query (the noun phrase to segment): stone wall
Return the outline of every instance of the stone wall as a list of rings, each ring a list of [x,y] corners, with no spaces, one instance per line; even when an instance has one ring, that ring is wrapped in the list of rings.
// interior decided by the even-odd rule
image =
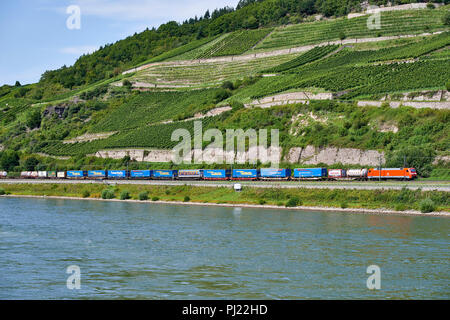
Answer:
[[[351,164],[368,165],[372,166],[377,165],[381,162],[385,163],[385,156],[383,152],[379,152],[375,150],[363,150],[348,148],[337,148],[333,147],[319,148],[312,146],[308,146],[304,148],[296,147],[290,149],[285,161],[292,163],[296,163],[316,165],[322,163],[329,165],[332,165],[337,163],[346,164]]]
[[[310,100],[329,100],[333,98],[332,93],[317,93],[317,94],[310,92],[302,91],[304,92],[294,92],[286,93],[270,96],[255,100],[250,103],[245,105],[247,108],[254,107],[267,108],[278,105],[290,104],[299,103],[306,103]]]
[[[338,163],[347,164],[354,164],[374,166],[380,164],[380,157],[383,164],[385,161],[384,153],[373,150],[363,150],[347,148],[337,148],[333,147],[321,148],[317,148],[313,146],[308,146],[304,148],[296,147],[290,149],[288,154],[285,159],[288,162],[316,165],[322,163],[330,165]],[[282,152],[281,147],[271,147],[267,148],[259,147],[253,147],[244,153],[226,152],[221,149],[211,148],[203,150],[203,156],[200,151],[195,149],[185,158],[185,161],[211,163],[244,163],[258,160],[263,163],[280,161]],[[96,157],[105,158],[121,159],[128,155],[132,160],[150,162],[169,162],[175,160],[172,150],[150,149],[125,149],[123,150],[106,150],[98,151],[95,155]]]

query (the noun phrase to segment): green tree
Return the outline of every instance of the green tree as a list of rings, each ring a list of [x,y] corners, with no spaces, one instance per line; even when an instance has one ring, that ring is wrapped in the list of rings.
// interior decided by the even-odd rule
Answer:
[[[19,156],[17,152],[12,150],[7,150],[3,152],[2,152],[0,156],[0,166],[1,166],[3,170],[10,171],[14,169],[14,167],[19,165]]]
[[[23,166],[26,171],[35,171],[37,167],[39,164],[39,160],[32,156],[27,158],[26,158],[24,162]]]
[[[244,27],[248,28],[249,29],[257,29],[259,26],[258,20],[253,16],[250,16],[245,22]]]
[[[41,123],[42,117],[41,119],[41,114],[40,110],[33,110],[27,114],[26,123],[27,127],[31,129],[38,128],[39,128]]]
[[[443,16],[442,20],[444,25],[450,25],[450,11],[449,11]]]

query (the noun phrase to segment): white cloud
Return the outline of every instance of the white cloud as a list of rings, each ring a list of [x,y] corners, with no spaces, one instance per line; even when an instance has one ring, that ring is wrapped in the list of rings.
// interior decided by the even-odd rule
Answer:
[[[99,47],[97,46],[75,46],[73,47],[65,47],[60,49],[60,52],[66,54],[76,55],[80,56],[79,55],[91,53],[97,50],[98,50]]]

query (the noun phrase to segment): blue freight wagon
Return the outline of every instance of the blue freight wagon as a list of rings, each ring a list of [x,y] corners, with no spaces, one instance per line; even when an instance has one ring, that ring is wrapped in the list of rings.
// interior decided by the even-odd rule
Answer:
[[[126,170],[108,170],[107,175],[109,179],[126,179],[128,175]]]
[[[203,172],[203,176],[205,180],[229,180],[231,177],[231,170],[219,169],[204,169]]]
[[[154,170],[152,174],[152,178],[157,179],[175,179],[177,176],[177,170]]]
[[[262,168],[264,169],[260,169],[260,173],[261,179],[268,180],[272,180],[270,179],[277,180],[286,180],[290,179],[292,173],[291,169],[280,169]]]
[[[236,180],[257,180],[259,177],[259,173],[260,173],[259,169],[233,169],[233,171],[232,178]]]
[[[70,179],[81,179],[85,178],[87,174],[86,171],[74,170],[70,170],[72,171],[67,171],[66,177]]]
[[[299,179],[313,179],[318,180],[327,178],[328,174],[328,172],[326,168],[308,168],[304,169],[294,169],[294,178]]]
[[[88,178],[91,179],[102,179],[106,178],[106,171],[104,170],[92,170],[88,171]]]
[[[150,170],[134,170],[130,171],[130,178],[137,179],[150,179],[152,174],[152,171]]]

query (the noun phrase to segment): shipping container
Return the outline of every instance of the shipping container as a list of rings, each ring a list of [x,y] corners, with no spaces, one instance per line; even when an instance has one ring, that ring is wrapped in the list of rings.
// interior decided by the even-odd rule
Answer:
[[[342,179],[347,177],[346,170],[344,169],[329,169],[328,172],[328,178],[331,179]]]
[[[66,178],[66,172],[64,171],[61,171],[57,172],[57,177],[58,179],[62,179]]]
[[[231,170],[227,169],[204,169],[203,172],[203,176],[205,180],[227,180],[231,178]]]
[[[177,170],[154,170],[152,173],[152,178],[159,179],[175,179],[177,176]]]
[[[88,172],[88,178],[91,179],[102,179],[107,177],[106,175],[106,171],[104,170],[91,170],[89,171]]]
[[[6,178],[7,176],[7,172],[5,171],[0,171],[0,178]]]
[[[127,171],[125,170],[108,170],[107,175],[108,178],[111,179],[126,179],[127,177]]]
[[[381,170],[378,168],[375,169],[373,168],[368,170],[368,179],[373,180],[379,179],[384,180],[390,179],[401,180],[412,180],[418,177],[415,169],[413,168],[381,168]]]
[[[178,170],[178,178],[181,179],[201,179],[203,176],[203,170],[199,170],[196,169],[192,170]]]
[[[353,179],[359,180],[363,180],[367,179],[368,170],[366,169],[350,169],[348,170],[347,171],[347,177]]]
[[[47,172],[48,171],[38,171],[38,177],[41,178],[46,178],[48,177]]]
[[[57,175],[56,171],[48,171],[47,174],[48,178],[56,178],[57,176]]]
[[[150,179],[151,177],[152,171],[150,170],[134,170],[130,171],[130,177],[134,179]]]
[[[30,178],[31,175],[29,174],[32,172],[26,171],[22,171],[20,175],[22,179],[23,178]]]
[[[259,177],[260,173],[259,169],[233,169],[232,177],[236,180],[257,180]]]
[[[309,168],[303,169],[294,169],[294,178],[299,179],[313,179],[317,180],[327,178],[328,174],[327,169],[325,168]]]
[[[291,169],[280,169],[262,168],[264,169],[260,169],[260,173],[261,179],[268,180],[274,179],[279,180],[285,179],[286,180],[290,178],[292,173]]]
[[[71,171],[67,171],[67,178],[72,179],[82,179],[86,177],[87,175],[86,171],[74,170],[69,170]]]

